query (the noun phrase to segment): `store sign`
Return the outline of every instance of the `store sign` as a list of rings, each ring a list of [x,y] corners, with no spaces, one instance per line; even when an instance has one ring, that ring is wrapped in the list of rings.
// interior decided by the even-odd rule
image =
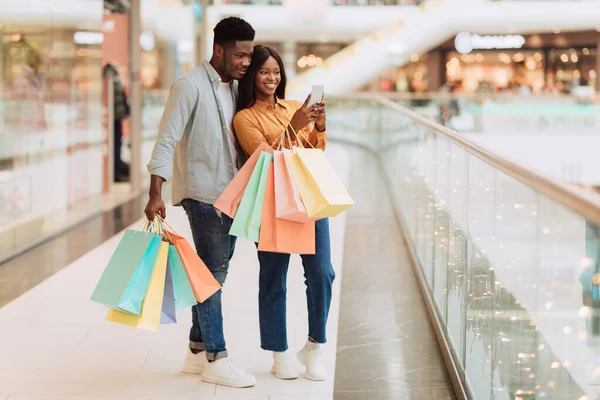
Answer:
[[[517,49],[522,48],[526,41],[522,35],[494,35],[484,36],[476,34],[472,34],[467,32],[460,32],[455,39],[455,47],[458,52],[462,54],[467,54],[474,50],[495,49]]]

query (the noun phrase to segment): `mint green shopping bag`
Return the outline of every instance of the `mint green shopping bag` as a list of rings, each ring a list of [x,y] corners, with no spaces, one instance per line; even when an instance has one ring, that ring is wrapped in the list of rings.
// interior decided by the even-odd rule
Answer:
[[[173,284],[175,301],[175,308],[177,312],[195,305],[198,303],[196,299],[183,265],[176,248],[174,245],[170,245],[168,254],[169,266],[170,265]]]
[[[137,315],[141,313],[141,305],[148,288],[162,238],[152,232],[145,232],[133,230],[127,230],[118,245],[102,275],[92,295],[91,300],[115,309]]]
[[[229,233],[230,235],[249,240],[258,243],[259,240],[260,226],[262,218],[262,212],[267,181],[268,176],[269,166],[273,161],[273,154],[266,152],[261,152],[255,168],[249,181],[234,219]]]

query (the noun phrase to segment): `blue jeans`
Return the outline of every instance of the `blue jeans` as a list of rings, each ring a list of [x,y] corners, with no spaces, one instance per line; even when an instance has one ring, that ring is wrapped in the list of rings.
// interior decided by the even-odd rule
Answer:
[[[286,283],[290,254],[265,252],[259,251],[258,256],[260,264],[259,287],[259,311],[261,342],[261,347],[265,350],[282,352],[288,349],[287,337],[286,308]],[[308,336],[318,343],[326,343],[326,326],[329,313],[332,295],[332,284],[335,278],[335,273],[331,263],[329,225],[328,218],[316,221],[316,255],[301,255],[304,270],[309,322]]]
[[[186,198],[182,203],[188,217],[197,253],[220,284],[224,285],[228,270],[230,260],[234,252],[236,238],[228,234],[233,220],[224,214],[219,215],[213,205]],[[221,290],[203,302],[192,307],[192,326],[189,337],[191,349],[206,350],[206,356],[208,360],[213,361],[227,356],[226,347],[223,331],[223,324]]]

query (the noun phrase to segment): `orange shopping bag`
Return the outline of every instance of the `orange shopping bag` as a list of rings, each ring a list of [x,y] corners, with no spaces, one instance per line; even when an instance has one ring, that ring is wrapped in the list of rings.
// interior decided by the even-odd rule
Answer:
[[[164,233],[169,242],[174,245],[176,249],[187,276],[195,297],[198,302],[202,303],[222,288],[206,265],[197,254],[195,250],[190,245],[187,240],[171,231],[165,229]],[[162,219],[162,223],[166,223]]]
[[[303,204],[298,190],[292,178],[292,174],[288,160],[288,158],[293,152],[288,149],[284,148],[279,151],[274,151],[274,177],[276,217],[280,219],[302,223],[304,223],[312,220],[308,216]]]
[[[274,165],[272,162],[269,169],[263,209],[258,250],[262,251],[282,253],[311,254],[315,254],[315,225],[314,221],[309,221],[304,223],[300,223],[276,218],[275,200],[276,196],[275,192],[274,175]]]
[[[262,143],[246,162],[216,201],[214,207],[231,218],[234,218],[248,183],[262,151],[273,153],[273,149],[266,143]]]

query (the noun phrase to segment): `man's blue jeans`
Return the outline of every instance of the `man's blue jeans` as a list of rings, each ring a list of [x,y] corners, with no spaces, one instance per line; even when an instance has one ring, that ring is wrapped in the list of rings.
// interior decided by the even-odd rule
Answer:
[[[236,238],[228,234],[233,220],[224,214],[218,214],[216,209],[212,205],[189,199],[185,199],[182,203],[188,217],[197,253],[220,284],[224,285],[229,266],[229,262],[234,252]],[[213,361],[227,356],[226,345],[224,338],[221,293],[221,289],[207,300],[192,307],[192,326],[189,337],[191,349],[206,350],[207,359]]]
[[[286,312],[286,284],[290,254],[263,252],[259,251],[258,256],[260,264],[259,289],[259,311],[261,342],[261,347],[265,350],[281,352],[288,350]],[[331,263],[329,224],[328,218],[316,221],[316,255],[301,255],[304,271],[309,321],[308,336],[318,343],[326,343],[326,326],[329,313],[332,295],[332,284],[335,278],[335,273]]]

